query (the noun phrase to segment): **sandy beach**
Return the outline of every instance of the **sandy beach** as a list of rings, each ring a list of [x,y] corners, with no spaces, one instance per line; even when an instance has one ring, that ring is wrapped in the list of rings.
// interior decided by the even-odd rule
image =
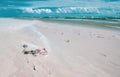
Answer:
[[[117,27],[117,30],[107,29],[95,27],[93,27],[98,25],[94,24],[94,26],[90,26],[88,25],[92,25],[93,24],[85,23],[79,23],[76,25],[72,24],[68,24],[60,22],[59,23],[50,21],[50,22],[39,20],[16,19],[15,19],[5,18],[0,18],[0,77],[120,77],[120,27]],[[38,54],[35,56],[31,54],[24,54],[23,51],[24,48],[22,47],[24,44],[28,45],[27,50],[33,50],[38,49],[43,50],[44,48],[48,51],[47,55],[42,55]],[[105,25],[108,26],[110,25]]]

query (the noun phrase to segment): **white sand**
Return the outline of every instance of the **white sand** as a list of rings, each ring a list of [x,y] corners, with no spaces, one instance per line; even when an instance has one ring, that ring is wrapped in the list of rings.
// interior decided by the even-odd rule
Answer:
[[[1,18],[0,21],[0,77],[120,77],[120,32],[118,31],[107,30],[91,28],[79,26],[66,25],[58,23],[46,22],[35,20],[21,20],[15,19]],[[38,55],[38,56],[29,55],[25,55],[22,53],[23,49],[21,45],[26,44],[29,46],[29,50],[38,48],[43,49],[41,48],[45,48],[49,51],[47,56]],[[34,67],[35,65],[35,69],[34,71]]]

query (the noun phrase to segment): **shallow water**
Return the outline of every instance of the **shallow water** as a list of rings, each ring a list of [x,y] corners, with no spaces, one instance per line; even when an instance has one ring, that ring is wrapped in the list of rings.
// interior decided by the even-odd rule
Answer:
[[[101,18],[108,19],[120,18],[120,0],[1,0],[0,3],[0,17],[19,17],[36,18],[94,18]]]

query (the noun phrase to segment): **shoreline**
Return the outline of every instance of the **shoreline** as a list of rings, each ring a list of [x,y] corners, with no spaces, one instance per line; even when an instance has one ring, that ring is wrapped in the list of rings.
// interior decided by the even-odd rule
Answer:
[[[102,19],[65,19],[61,18],[63,19],[59,18],[61,19],[53,18],[54,19],[46,18],[39,18],[41,19],[37,18],[0,18],[1,19],[13,19],[22,20],[26,20],[30,21],[28,20],[33,21],[42,21],[47,23],[48,22],[52,23],[56,23],[68,25],[72,25],[77,26],[86,27],[100,29],[107,30],[111,30],[119,32],[120,28],[119,24],[120,24],[119,20],[120,22],[120,19],[107,19],[109,20],[105,19],[106,20]]]

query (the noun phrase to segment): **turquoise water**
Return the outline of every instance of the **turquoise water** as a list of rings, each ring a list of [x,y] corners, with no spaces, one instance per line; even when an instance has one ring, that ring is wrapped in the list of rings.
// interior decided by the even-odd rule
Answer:
[[[1,0],[0,3],[0,17],[18,17],[35,18],[87,18],[95,18],[100,19],[98,18],[107,19],[119,19],[120,17],[120,0]]]

